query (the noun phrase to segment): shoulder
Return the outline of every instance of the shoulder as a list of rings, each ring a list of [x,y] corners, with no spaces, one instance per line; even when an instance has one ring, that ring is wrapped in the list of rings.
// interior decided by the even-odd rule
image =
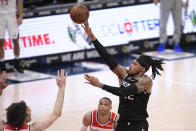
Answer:
[[[120,116],[118,115],[120,114],[114,113],[116,114],[115,121],[116,123],[118,121]]]
[[[1,120],[0,121],[0,131],[3,131],[4,126],[6,125],[5,121]]]
[[[142,85],[151,85],[153,81],[152,81],[151,77],[150,77],[146,75],[138,80],[141,81]]]
[[[115,113],[116,115],[114,121],[114,127],[116,130],[117,122],[118,121],[120,116],[119,115]]]
[[[152,89],[153,82],[151,78],[152,77],[146,76],[144,78],[143,76],[143,81],[146,86],[146,91],[147,93],[151,93]]]
[[[91,122],[91,113],[93,112],[89,111],[91,112],[87,112],[84,116],[83,119],[83,123],[85,126],[89,126]]]

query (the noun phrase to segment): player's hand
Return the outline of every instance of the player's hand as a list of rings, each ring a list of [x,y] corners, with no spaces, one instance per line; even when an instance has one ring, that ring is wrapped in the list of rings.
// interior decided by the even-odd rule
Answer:
[[[23,17],[21,16],[20,15],[17,19],[18,25],[21,25],[23,20]]]
[[[85,23],[81,25],[85,31],[85,32],[90,38],[93,34],[90,27],[89,28],[89,24],[87,20]]]
[[[81,25],[85,32],[90,38],[93,42],[94,40],[95,42],[96,38],[93,33],[90,27],[89,26],[88,20],[83,24]]]
[[[5,71],[3,71],[1,75],[0,73],[0,96],[2,93],[3,89],[4,89],[11,83],[8,83],[10,82],[6,83],[6,79],[7,75]]]
[[[85,74],[84,78],[88,81],[84,83],[91,84],[93,86],[100,88],[102,88],[102,85],[96,77],[88,75],[89,74]]]
[[[57,71],[57,75],[56,82],[59,88],[65,88],[66,86],[67,72],[65,73],[66,72],[62,69]]]
[[[153,0],[153,2],[156,6],[158,2],[158,0]]]

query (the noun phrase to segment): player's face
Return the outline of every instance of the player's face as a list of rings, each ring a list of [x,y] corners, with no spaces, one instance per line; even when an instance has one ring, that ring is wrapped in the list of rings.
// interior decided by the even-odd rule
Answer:
[[[111,109],[112,108],[111,105],[110,101],[106,99],[101,99],[99,102],[98,108],[98,112],[101,114],[105,114],[109,112]]]
[[[31,110],[28,106],[27,109],[26,114],[27,114],[26,118],[26,122],[30,122],[31,120]]]
[[[130,74],[135,75],[140,73],[143,67],[135,60],[134,60],[132,64],[130,66],[128,72]]]

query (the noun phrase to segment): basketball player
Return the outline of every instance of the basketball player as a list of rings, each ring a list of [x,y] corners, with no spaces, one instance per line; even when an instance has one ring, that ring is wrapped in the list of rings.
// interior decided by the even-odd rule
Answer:
[[[156,76],[156,74],[160,75],[159,71],[157,70],[163,70],[162,65],[162,60],[155,60],[148,56],[143,56],[143,55],[134,60],[133,62],[128,69],[118,64],[114,58],[110,54],[109,55],[105,49],[97,39],[92,32],[87,20],[84,25],[82,25],[86,33],[91,39],[96,49],[100,55],[104,60],[110,68],[112,72],[116,74],[118,78],[120,87],[114,87],[100,83],[98,79],[94,77],[87,74],[84,76],[88,83],[96,87],[98,87],[115,95],[119,96],[120,100],[119,101],[119,107],[118,112],[120,116],[120,117],[117,124],[116,131],[147,131],[148,129],[148,123],[146,119],[148,117],[147,108],[148,101],[151,93],[152,87],[152,81]],[[144,73],[148,71],[151,66],[152,72],[152,79],[148,76]]]
[[[90,131],[114,131],[115,127],[116,127],[116,123],[118,119],[119,116],[113,112],[110,112],[110,111],[112,107],[112,102],[109,98],[105,97],[104,97],[99,100],[98,110],[94,110],[90,112],[88,112],[84,115],[82,125],[80,129],[80,131],[87,131],[87,130],[90,125]]]
[[[14,65],[17,71],[21,73],[23,73],[23,70],[21,65],[20,64],[19,56],[20,54],[20,49],[18,40],[19,36],[19,25],[23,24],[22,23],[23,17],[23,7],[22,0],[0,0],[0,71],[1,71],[5,70],[4,59],[4,41],[6,29],[7,29],[9,34],[9,38],[12,39],[14,46],[14,52],[15,58]]]
[[[31,111],[24,101],[19,102],[17,103],[13,103],[6,109],[7,113],[6,114],[7,118],[7,122],[6,123],[2,120],[1,119],[0,126],[0,131],[42,131],[48,128],[55,120],[61,116],[62,109],[64,101],[64,94],[66,85],[67,73],[64,76],[64,72],[65,73],[63,69],[59,70],[61,71],[58,70],[56,82],[59,89],[58,90],[57,98],[52,112],[42,119],[43,120],[36,121],[29,125],[27,123],[31,121]]]

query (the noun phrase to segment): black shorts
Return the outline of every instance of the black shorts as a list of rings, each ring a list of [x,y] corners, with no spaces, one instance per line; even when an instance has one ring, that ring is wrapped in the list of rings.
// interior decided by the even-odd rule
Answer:
[[[116,130],[114,131],[148,131],[148,125],[149,127],[147,120],[135,121],[127,121],[119,120],[117,124]]]

